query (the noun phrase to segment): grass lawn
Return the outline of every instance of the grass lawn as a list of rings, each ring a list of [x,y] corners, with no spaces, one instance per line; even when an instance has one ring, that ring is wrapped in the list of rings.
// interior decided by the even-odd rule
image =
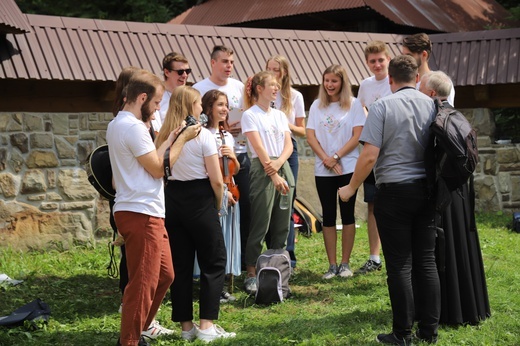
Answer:
[[[386,283],[385,270],[367,275],[345,279],[335,278],[327,282],[320,278],[328,267],[321,234],[315,234],[308,239],[300,235],[297,245],[298,266],[291,280],[292,298],[281,304],[269,306],[258,306],[242,291],[242,278],[235,278],[235,303],[222,305],[219,324],[227,330],[237,332],[236,339],[216,341],[216,345],[377,345],[374,338],[378,333],[391,331],[391,313]],[[117,279],[108,278],[106,267],[109,259],[106,241],[95,246],[77,247],[67,251],[55,251],[23,253],[0,247],[0,273],[5,273],[12,278],[25,280],[21,285],[0,287],[0,316],[6,315],[18,307],[39,297],[51,306],[52,316],[49,324],[34,332],[22,327],[8,329],[0,326],[0,345],[115,345],[118,335],[120,319],[118,312],[120,298]],[[520,345],[520,273],[520,235],[509,231],[510,215],[478,215],[479,232],[486,273],[492,316],[478,326],[440,327],[438,345]],[[176,334],[156,340],[152,345],[185,345],[180,338],[180,328],[170,320],[171,304],[166,298],[156,318],[165,326],[175,330]],[[367,258],[368,247],[365,223],[358,230],[350,267],[357,269]],[[195,302],[195,312],[199,308]]]

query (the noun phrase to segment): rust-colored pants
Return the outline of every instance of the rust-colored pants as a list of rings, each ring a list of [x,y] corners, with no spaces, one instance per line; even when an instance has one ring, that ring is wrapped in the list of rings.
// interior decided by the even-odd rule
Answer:
[[[174,275],[171,253],[168,236],[164,224],[164,219],[144,214],[126,211],[119,211],[114,214],[117,228],[125,240],[127,262],[129,281],[124,292],[121,320],[120,345],[137,345],[142,331],[152,322],[168,289],[173,281]]]

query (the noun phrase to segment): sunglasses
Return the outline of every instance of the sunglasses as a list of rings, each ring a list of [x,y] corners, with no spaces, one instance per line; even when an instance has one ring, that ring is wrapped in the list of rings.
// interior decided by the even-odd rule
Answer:
[[[178,72],[176,73],[180,76],[184,74],[185,72],[188,76],[192,71],[192,69],[190,68],[186,69],[181,69],[177,70],[173,69],[168,69],[169,71],[173,71]]]

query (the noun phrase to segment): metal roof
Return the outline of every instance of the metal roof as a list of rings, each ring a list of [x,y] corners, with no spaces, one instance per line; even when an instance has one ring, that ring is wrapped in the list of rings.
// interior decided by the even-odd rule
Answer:
[[[288,58],[292,66],[292,82],[295,86],[320,85],[322,71],[331,64],[338,63],[346,67],[352,84],[359,85],[360,81],[370,75],[362,50],[367,42],[378,39],[388,43],[392,56],[399,54],[399,42],[403,39],[400,35],[322,31],[284,30],[180,25],[126,22],[36,15],[24,15],[31,26],[31,32],[19,35],[7,34],[4,40],[0,38],[0,79],[79,81],[115,81],[122,67],[133,65],[141,67],[160,75],[162,57],[172,51],[180,52],[188,58],[193,71],[188,81],[194,83],[210,75],[210,52],[215,44],[224,44],[234,49],[236,62],[234,78],[244,81],[249,76],[263,69],[267,58],[275,54],[282,54]],[[435,47],[431,65],[444,70],[453,78],[456,86],[493,84],[498,83],[519,83],[520,73],[520,28],[514,29],[451,34],[430,35]]]
[[[453,79],[455,86],[463,86],[486,85],[520,83],[520,28],[513,29],[495,30],[462,33],[438,34],[430,36],[433,46],[432,50],[433,68],[445,71]]]
[[[450,32],[482,30],[487,27],[496,27],[508,22],[510,14],[499,4],[494,0],[384,0],[329,0],[325,1],[307,0],[257,0],[248,2],[248,6],[239,6],[239,0],[210,0],[202,4],[193,7],[173,19],[168,23],[175,24],[208,25],[235,25],[248,22],[268,19],[339,10],[348,10],[365,7],[373,10],[396,24],[441,32]]]
[[[15,33],[13,34],[29,32],[31,30],[29,25],[26,20],[23,14],[18,7],[14,0],[0,0],[0,33]]]

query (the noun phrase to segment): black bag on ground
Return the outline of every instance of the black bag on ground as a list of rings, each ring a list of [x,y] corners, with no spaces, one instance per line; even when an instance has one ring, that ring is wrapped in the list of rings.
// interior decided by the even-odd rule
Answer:
[[[50,317],[51,311],[49,306],[39,298],[17,309],[7,316],[0,317],[0,326],[14,327],[23,325],[25,321],[36,322],[34,321],[41,320],[48,321]]]
[[[291,267],[290,256],[287,250],[281,249],[270,249],[262,253],[257,260],[256,266],[257,278],[257,291],[255,297],[255,304],[268,304],[281,302],[290,295],[289,280],[291,273]]]
[[[476,132],[463,114],[452,107],[448,104],[435,99],[435,103],[437,108],[437,114],[434,120],[430,126],[431,133],[435,136],[436,152],[436,158],[438,170],[438,174],[444,179],[449,189],[453,190],[464,184],[475,170],[478,160],[478,153]]]

